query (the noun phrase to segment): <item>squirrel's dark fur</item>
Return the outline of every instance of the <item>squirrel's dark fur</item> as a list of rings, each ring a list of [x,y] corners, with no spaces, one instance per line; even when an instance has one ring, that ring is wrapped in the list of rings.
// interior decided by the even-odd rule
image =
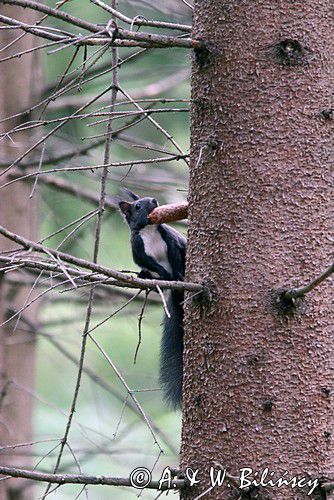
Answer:
[[[165,224],[153,225],[147,217],[151,211],[158,206],[158,202],[153,198],[141,198],[126,188],[125,191],[133,201],[120,201],[119,206],[126,219],[131,231],[131,245],[134,262],[142,269],[138,277],[147,279],[178,280],[183,280],[185,271],[186,238],[173,228]],[[164,316],[160,356],[160,380],[166,402],[173,408],[181,407],[182,397],[183,347],[183,305],[184,295],[182,291],[171,290],[166,306],[171,317]]]

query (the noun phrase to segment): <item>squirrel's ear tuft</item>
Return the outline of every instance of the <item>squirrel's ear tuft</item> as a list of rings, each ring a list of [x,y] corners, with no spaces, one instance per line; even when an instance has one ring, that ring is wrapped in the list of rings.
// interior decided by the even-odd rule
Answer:
[[[131,207],[132,204],[126,201],[120,201],[119,203],[119,207],[122,213],[126,215],[130,211]]]
[[[141,198],[133,192],[127,188],[123,187],[122,190],[124,192],[131,198],[136,201],[137,200]]]

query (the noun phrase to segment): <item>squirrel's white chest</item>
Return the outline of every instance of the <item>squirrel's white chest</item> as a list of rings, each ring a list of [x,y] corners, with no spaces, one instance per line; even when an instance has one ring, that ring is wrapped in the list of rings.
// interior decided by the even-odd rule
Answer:
[[[171,267],[168,260],[167,250],[167,246],[156,226],[152,225],[153,226],[147,226],[140,231],[140,235],[143,241],[145,253],[156,260],[166,271],[172,274]]]

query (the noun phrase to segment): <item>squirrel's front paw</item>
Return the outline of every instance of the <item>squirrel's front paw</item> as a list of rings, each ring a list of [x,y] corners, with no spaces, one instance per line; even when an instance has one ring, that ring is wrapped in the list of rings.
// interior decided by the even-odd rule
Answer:
[[[152,277],[149,271],[145,269],[144,269],[140,271],[138,275],[138,278],[143,279],[152,279]]]

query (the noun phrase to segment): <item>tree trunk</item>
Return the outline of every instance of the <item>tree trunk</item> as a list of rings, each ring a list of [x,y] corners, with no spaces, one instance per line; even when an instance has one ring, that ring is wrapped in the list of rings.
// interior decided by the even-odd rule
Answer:
[[[329,266],[333,258],[333,111],[334,65],[333,0],[293,2],[222,0],[196,0],[194,13],[194,36],[207,42],[207,49],[196,53],[193,60],[190,194],[187,280],[207,283],[213,290],[213,299],[210,304],[195,299],[186,301],[185,334],[185,358],[182,466],[199,470],[200,485],[182,496],[193,499],[210,486],[209,475],[211,466],[226,468],[229,474],[239,477],[241,468],[252,467],[251,479],[259,479],[266,466],[276,474],[266,479],[277,479],[287,470],[286,479],[334,477],[333,405],[334,389],[333,281],[328,280],[293,307],[280,300],[280,290],[307,283]],[[307,496],[311,487],[261,487],[242,496],[225,482],[205,495],[205,499],[252,498],[298,499],[307,498],[327,498],[318,490]]]
[[[26,309],[14,332],[16,319],[0,328],[0,370],[1,374],[0,419],[0,446],[32,441],[32,418],[33,404],[32,396],[26,391],[32,391],[34,384],[35,360],[35,342],[33,337],[25,332],[27,326],[23,318],[34,321],[36,316],[36,305]],[[15,58],[1,64],[0,75],[0,115],[2,119],[30,107],[35,100],[41,80],[40,67],[35,52],[19,58]],[[36,192],[31,200],[29,196],[32,186],[28,183],[19,182],[2,190],[0,196],[0,223],[10,230],[32,239],[36,239],[38,215],[38,197]],[[8,277],[20,278],[24,276],[17,271],[2,275],[0,282],[0,323],[11,314],[23,306],[29,293],[29,288],[8,283]],[[10,163],[29,147],[33,138],[30,133],[20,133],[0,141],[0,161]],[[37,43],[32,36],[21,33],[17,30],[0,30],[0,47],[4,47],[12,41],[18,39],[10,48],[1,53],[1,58],[28,49]],[[31,486],[16,478],[0,482],[0,499],[28,500],[34,498]],[[23,455],[18,447],[13,455],[8,451],[2,453],[2,463],[7,465],[30,466],[30,459]],[[1,134],[20,123],[20,118],[0,123]],[[14,248],[13,243],[0,236],[0,252]],[[30,25],[36,23],[36,15],[27,11],[23,15],[22,20]],[[13,18],[14,9],[1,6],[0,13]],[[2,185],[8,178],[9,172],[1,180]]]

